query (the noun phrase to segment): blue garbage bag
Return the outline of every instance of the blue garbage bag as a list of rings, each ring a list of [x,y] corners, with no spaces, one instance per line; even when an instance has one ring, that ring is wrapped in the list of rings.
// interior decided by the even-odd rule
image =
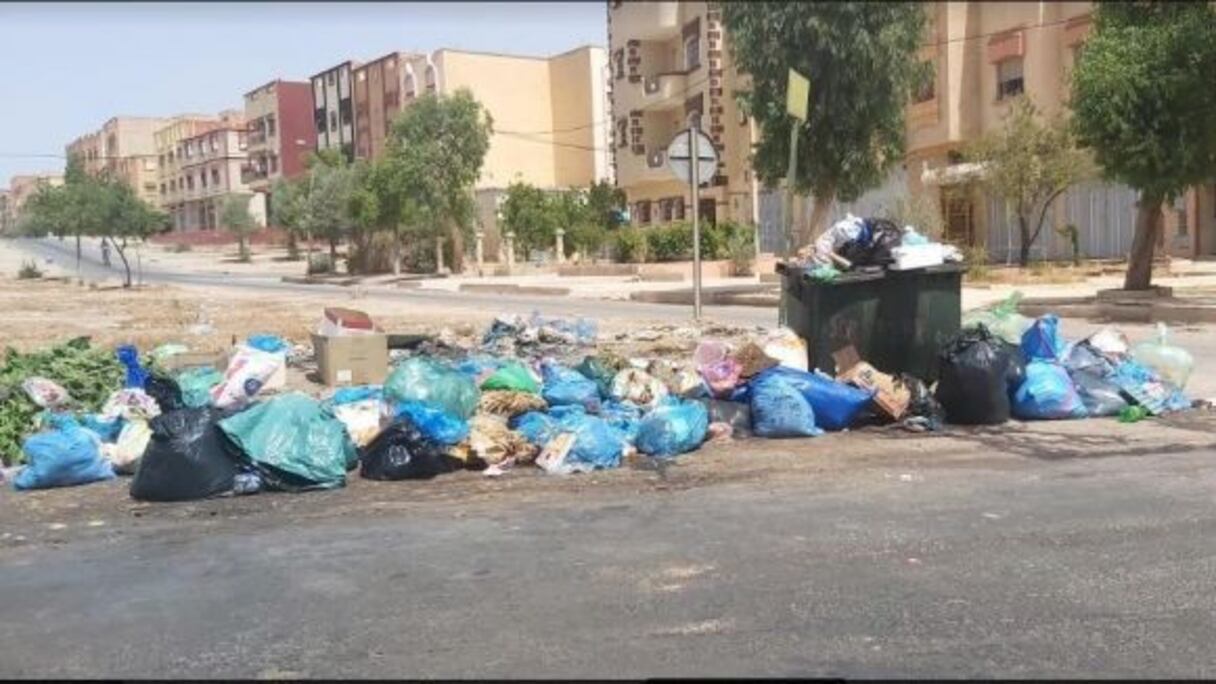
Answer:
[[[809,437],[823,434],[823,430],[816,426],[814,410],[804,396],[794,386],[779,375],[772,375],[755,380],[752,384],[750,400],[751,430],[756,436],[768,438]]]
[[[599,414],[627,443],[632,444],[636,441],[644,412],[641,408],[629,402],[611,400],[603,403]]]
[[[484,372],[488,370],[496,370],[504,365],[504,361],[492,356],[484,354],[471,354],[454,365],[456,370],[472,378],[476,378]]]
[[[427,439],[443,444],[455,444],[469,436],[469,423],[462,418],[433,405],[415,401],[406,401],[397,404],[394,415],[398,418],[406,418]]]
[[[662,457],[670,457],[697,449],[705,441],[708,425],[708,411],[702,403],[695,401],[670,398],[665,400],[645,415],[638,428],[636,443],[639,451],[648,455]]]
[[[546,362],[542,366],[542,396],[550,406],[578,405],[593,413],[599,412],[600,404],[599,389],[595,381],[589,379],[578,372],[555,363]]]
[[[1038,359],[1030,361],[1026,366],[1025,378],[1014,392],[1012,407],[1012,412],[1016,417],[1024,419],[1055,419],[1084,418],[1089,414],[1081,397],[1064,367],[1053,362]]]
[[[1068,345],[1059,333],[1059,318],[1053,314],[1047,314],[1035,320],[1029,329],[1022,335],[1021,345],[1023,353],[1028,362],[1037,359],[1052,361],[1062,361],[1067,357]]]
[[[558,434],[558,420],[549,415],[536,411],[531,411],[515,417],[509,421],[510,427],[525,437],[530,443],[542,447]]]
[[[135,388],[144,389],[150,373],[140,365],[138,349],[132,345],[122,345],[117,348],[116,356],[126,369],[125,388]]]
[[[1127,358],[1114,368],[1114,373],[1110,378],[1115,385],[1154,415],[1191,408],[1191,403],[1181,389],[1166,381],[1150,368],[1131,358]]]
[[[118,417],[109,420],[99,414],[85,414],[79,421],[81,427],[94,433],[102,443],[112,443],[116,441],[124,425],[124,418]]]
[[[345,486],[345,472],[358,464],[358,456],[344,426],[327,407],[303,393],[292,393],[279,396],[221,421],[219,427],[238,451],[241,458],[254,468],[270,488],[288,491],[335,488]]]
[[[381,387],[373,385],[364,385],[360,386],[348,387],[341,388],[336,390],[331,398],[331,402],[335,405],[343,405],[371,399],[380,399],[382,395],[382,391]]]
[[[255,334],[249,336],[246,341],[247,346],[269,353],[279,353],[287,350],[288,345],[282,337],[271,334]]]
[[[565,460],[565,464],[576,470],[606,469],[619,467],[623,453],[625,443],[619,433],[600,417],[572,411],[557,423],[557,433],[572,433],[576,436],[574,443]]]
[[[874,392],[860,389],[834,380],[820,374],[807,372],[786,366],[775,366],[759,373],[741,390],[735,389],[729,400],[750,403],[751,390],[765,378],[780,377],[797,390],[812,408],[816,425],[824,430],[835,431],[848,428],[858,420],[871,403]]]
[[[76,425],[68,425],[64,428],[38,433],[26,439],[22,446],[26,465],[13,480],[13,485],[18,491],[85,484],[97,481],[113,479],[115,475],[111,463],[100,456],[98,439],[90,432]]]

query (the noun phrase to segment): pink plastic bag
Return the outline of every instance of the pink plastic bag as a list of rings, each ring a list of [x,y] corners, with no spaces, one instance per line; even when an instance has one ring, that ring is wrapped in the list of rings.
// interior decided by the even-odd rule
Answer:
[[[698,345],[694,352],[693,359],[694,363],[698,369],[702,369],[713,364],[721,362],[728,356],[730,349],[726,343],[718,340],[702,340]]]
[[[701,367],[701,372],[712,393],[719,398],[726,396],[738,385],[742,369],[741,364],[733,358],[727,357],[717,362]]]

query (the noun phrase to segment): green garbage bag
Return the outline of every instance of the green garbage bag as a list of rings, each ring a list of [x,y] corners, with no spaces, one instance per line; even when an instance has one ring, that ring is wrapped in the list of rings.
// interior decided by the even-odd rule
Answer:
[[[279,396],[219,422],[219,427],[252,467],[256,469],[269,488],[290,491],[337,488],[345,485],[345,473],[357,464],[357,452],[343,425],[326,406],[299,392]]]
[[[539,392],[540,386],[529,370],[523,364],[516,362],[509,362],[484,381],[481,386],[481,390],[496,390],[519,391],[535,394]]]
[[[183,403],[190,408],[199,408],[211,406],[211,389],[222,381],[224,374],[212,367],[200,367],[187,370],[177,375],[175,379],[181,390]]]
[[[428,358],[416,357],[407,360],[398,366],[385,381],[383,388],[385,398],[391,402],[416,401],[432,404],[464,419],[471,417],[476,410],[480,397],[480,393],[474,381],[464,374]]]
[[[595,382],[601,395],[606,397],[611,396],[611,386],[617,370],[597,356],[586,356],[582,362],[573,369],[578,373]]]

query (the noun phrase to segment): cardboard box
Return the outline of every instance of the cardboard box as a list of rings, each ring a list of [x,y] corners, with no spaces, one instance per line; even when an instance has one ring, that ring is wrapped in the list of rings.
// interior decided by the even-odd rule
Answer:
[[[330,386],[369,384],[381,384],[388,373],[388,356],[387,335],[380,333],[334,336],[326,336],[313,333],[312,340],[318,366],[318,372],[323,383]]]
[[[911,394],[909,389],[896,381],[892,376],[880,372],[868,363],[861,361],[854,347],[851,345],[835,352],[833,356],[838,368],[847,369],[837,375],[837,380],[852,384],[862,389],[875,391],[874,403],[886,414],[894,420],[900,420],[906,412],[911,399]]]

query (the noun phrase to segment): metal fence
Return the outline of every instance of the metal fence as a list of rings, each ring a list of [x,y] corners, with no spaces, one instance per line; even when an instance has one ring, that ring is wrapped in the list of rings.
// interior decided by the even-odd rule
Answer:
[[[899,199],[907,196],[907,174],[903,168],[896,168],[887,178],[881,186],[866,193],[852,203],[834,202],[825,225],[830,225],[851,213],[857,216],[887,216],[893,211]],[[780,253],[784,247],[784,227],[782,221],[782,208],[783,192],[779,190],[761,190],[759,198],[760,235],[760,248],[762,252]],[[803,203],[802,222],[808,221],[813,211],[813,203],[808,201]]]
[[[1095,181],[1075,186],[1057,200],[1064,208],[1063,224],[1072,223],[1078,227],[1081,258],[1121,258],[1126,256],[1130,248],[1134,232],[1136,193],[1132,188],[1119,184]],[[990,194],[986,198],[988,226],[987,249],[990,259],[997,263],[1012,263],[1017,260],[1020,247],[1020,238],[1016,218],[1007,211],[1005,201]],[[1031,250],[1031,259],[1064,260],[1072,258],[1071,247],[1067,239],[1055,233],[1056,223],[1049,217],[1039,238]]]

